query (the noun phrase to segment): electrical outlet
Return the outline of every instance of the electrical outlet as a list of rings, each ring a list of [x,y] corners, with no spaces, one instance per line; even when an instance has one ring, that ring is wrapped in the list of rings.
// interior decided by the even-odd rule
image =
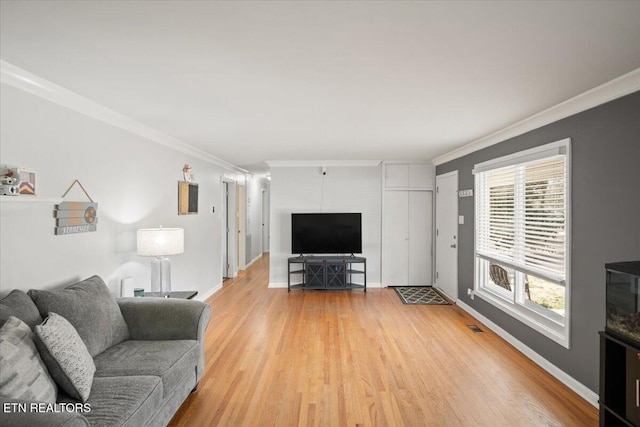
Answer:
[[[473,301],[475,297],[475,293],[473,289],[469,288],[467,290],[467,295],[470,296],[470,297]]]

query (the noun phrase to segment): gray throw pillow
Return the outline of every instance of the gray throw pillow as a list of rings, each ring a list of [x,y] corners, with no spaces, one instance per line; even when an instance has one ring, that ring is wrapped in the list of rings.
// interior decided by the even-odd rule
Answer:
[[[57,388],[41,358],[33,340],[33,333],[30,327],[18,318],[11,316],[0,329],[0,395],[7,398],[50,403],[55,403],[57,396]]]
[[[30,290],[29,295],[35,303],[43,318],[50,312],[56,313],[68,320],[74,327],[86,345],[89,352],[92,357],[129,338],[129,331],[118,305],[105,283],[100,277],[95,276],[59,290]]]
[[[13,290],[6,296],[0,300],[0,327],[7,321],[10,316],[16,317],[24,322],[32,329],[36,325],[42,323],[43,319],[40,315],[38,309],[30,297],[24,292],[20,290]]]
[[[36,341],[40,354],[50,373],[58,385],[72,397],[86,403],[89,396],[96,367],[84,343],[74,328],[65,318],[54,313],[49,313],[48,317],[42,324],[35,327]]]

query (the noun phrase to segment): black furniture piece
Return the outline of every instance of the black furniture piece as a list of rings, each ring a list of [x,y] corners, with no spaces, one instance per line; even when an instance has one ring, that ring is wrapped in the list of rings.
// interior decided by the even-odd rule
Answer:
[[[600,393],[599,397],[600,409],[600,427],[625,426],[640,426],[640,268],[640,261],[606,264],[607,285],[606,292],[606,330],[600,333]]]
[[[293,289],[342,290],[362,289],[366,292],[366,257],[344,256],[299,256],[288,258],[288,293]],[[362,275],[363,284],[353,283],[354,275]],[[298,279],[298,283],[291,282]]]
[[[600,394],[599,398],[600,408],[600,427],[623,426],[640,426],[640,348],[625,342],[605,332],[600,332]]]

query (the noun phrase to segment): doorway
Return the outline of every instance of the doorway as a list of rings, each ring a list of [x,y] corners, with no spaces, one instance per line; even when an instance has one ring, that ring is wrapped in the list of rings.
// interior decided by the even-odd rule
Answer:
[[[229,268],[230,264],[229,255],[230,228],[229,217],[229,182],[222,182],[222,221],[223,225],[222,229],[223,233],[222,238],[223,243],[222,248],[222,276],[223,280],[229,279],[230,275]]]
[[[237,241],[238,243],[237,247],[238,249],[237,258],[238,262],[237,265],[239,270],[244,270],[246,266],[247,243],[246,240],[246,205],[247,207],[246,198],[246,186],[238,184],[237,187],[237,233],[238,237]]]
[[[436,176],[436,276],[435,280],[436,286],[455,302],[458,294],[458,193],[458,170],[444,174]]]
[[[235,181],[223,178],[221,181],[221,203],[222,207],[221,214],[221,255],[221,273],[223,279],[232,278],[237,275],[237,268],[238,264],[237,259],[238,246],[237,201],[237,186]]]
[[[269,253],[269,238],[270,240],[269,231],[269,202],[266,189],[262,189],[261,194],[261,213],[262,235],[262,253]]]

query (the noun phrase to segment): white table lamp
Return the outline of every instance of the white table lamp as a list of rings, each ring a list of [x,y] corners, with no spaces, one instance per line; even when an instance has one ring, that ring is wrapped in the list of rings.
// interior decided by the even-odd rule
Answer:
[[[180,254],[184,252],[184,229],[180,228],[161,228],[141,229],[137,230],[137,255],[144,256],[155,257],[151,263],[151,292],[160,292],[163,297],[169,297],[171,290],[171,283],[170,262],[167,256],[170,255]]]

